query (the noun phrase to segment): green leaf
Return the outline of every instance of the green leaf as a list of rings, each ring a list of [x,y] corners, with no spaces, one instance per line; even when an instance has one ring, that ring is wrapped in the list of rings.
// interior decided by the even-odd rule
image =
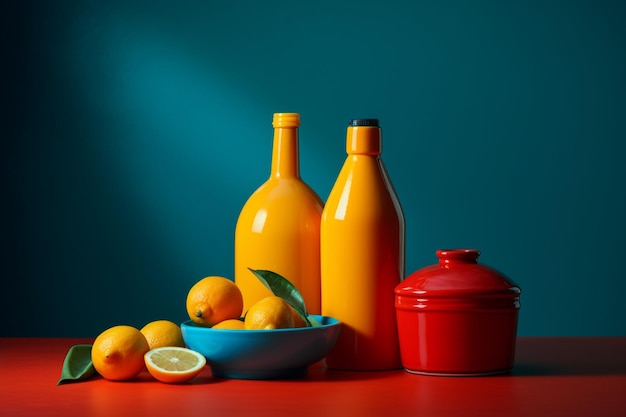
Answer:
[[[308,317],[310,324],[311,322],[311,326],[314,327],[322,326],[322,323],[321,323],[313,317],[310,316]]]
[[[311,327],[311,322],[306,311],[306,308],[304,300],[301,294],[295,286],[290,281],[279,274],[272,271],[264,270],[255,270],[251,268],[248,268],[273,294],[283,299],[291,305],[306,323],[308,327]]]
[[[302,310],[296,309],[294,306],[294,309],[296,312],[304,322],[306,325],[306,327],[312,327],[312,323],[310,318],[307,313],[300,311]]]
[[[66,356],[63,365],[61,378],[58,382],[57,385],[84,380],[89,378],[96,372],[91,359],[91,353],[92,345],[86,344],[71,346]]]

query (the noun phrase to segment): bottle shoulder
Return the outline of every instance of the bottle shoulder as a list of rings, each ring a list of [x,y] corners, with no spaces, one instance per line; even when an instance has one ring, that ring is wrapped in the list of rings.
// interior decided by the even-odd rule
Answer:
[[[281,219],[298,218],[303,216],[316,217],[321,216],[324,204],[320,197],[316,194],[314,190],[302,181],[284,180],[272,180],[267,181],[254,191],[249,197],[242,208],[238,219],[238,223],[245,222],[253,222],[260,212],[264,218],[274,218]]]
[[[272,200],[278,199],[292,201],[301,201],[306,204],[311,200],[322,205],[322,200],[313,188],[299,178],[287,177],[285,178],[270,178],[256,189],[250,196],[248,201],[254,200],[255,201],[267,199]]]
[[[394,188],[381,161],[377,158],[364,158],[360,161],[349,157],[341,170],[325,204],[324,213],[334,212],[332,218],[343,219],[347,216],[368,217],[373,219],[390,216],[403,218],[402,210]]]
[[[359,195],[365,198],[369,197],[376,199],[389,195],[395,194],[395,192],[385,168],[381,161],[377,161],[373,158],[369,158],[362,161],[363,163],[348,159],[342,168],[331,190],[329,200],[334,196],[345,195],[341,198],[346,198],[345,194],[355,195]]]

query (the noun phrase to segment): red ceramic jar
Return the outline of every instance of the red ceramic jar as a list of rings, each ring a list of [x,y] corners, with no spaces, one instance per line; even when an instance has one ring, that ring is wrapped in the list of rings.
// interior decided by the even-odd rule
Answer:
[[[513,367],[521,289],[512,281],[495,269],[476,263],[481,252],[471,249],[437,250],[438,263],[421,269],[410,275],[395,288],[395,303],[402,364],[408,372],[435,375],[485,375],[509,372]]]

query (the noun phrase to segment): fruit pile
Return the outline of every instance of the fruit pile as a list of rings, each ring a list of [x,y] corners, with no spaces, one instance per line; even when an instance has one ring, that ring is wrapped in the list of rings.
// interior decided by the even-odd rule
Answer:
[[[116,381],[128,380],[138,376],[145,368],[155,378],[162,382],[174,383],[187,381],[197,376],[206,364],[206,359],[199,353],[185,348],[180,327],[171,321],[163,320],[158,320],[149,323],[140,330],[128,325],[117,325],[106,330],[96,337],[91,350],[91,360],[96,372],[106,379]]]
[[[226,278],[215,276],[210,276],[199,281],[189,291],[186,304],[188,314],[193,323],[215,329],[268,330],[284,328],[306,327],[306,318],[293,307],[282,297],[275,295],[268,296],[253,304],[243,318],[243,295],[237,284]]]
[[[186,347],[180,326],[168,320],[155,320],[140,329],[126,325],[117,325],[105,330],[97,336],[92,345],[83,345],[72,348],[66,357],[61,378],[58,384],[89,378],[95,371],[107,380],[118,381],[128,380],[136,377],[146,369],[156,380],[167,383],[178,383],[190,380],[197,376],[206,364],[206,358],[201,354]],[[208,276],[195,283],[187,293],[186,308],[190,319],[198,325],[218,329],[243,330],[268,330],[284,328],[309,327],[317,324],[307,314],[302,297],[298,291],[288,280],[270,271],[252,271],[274,294],[258,301],[243,315],[243,295],[238,285],[228,278],[217,276]]]

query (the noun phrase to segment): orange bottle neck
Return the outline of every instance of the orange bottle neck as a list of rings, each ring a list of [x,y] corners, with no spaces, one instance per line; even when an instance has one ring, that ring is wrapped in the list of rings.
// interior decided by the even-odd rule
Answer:
[[[379,155],[382,153],[381,132],[381,128],[374,126],[349,126],[347,131],[346,152],[350,155]]]
[[[298,127],[277,127],[274,131],[274,135],[271,170],[271,177],[278,178],[299,178],[300,174],[299,169],[299,154],[298,131]]]

